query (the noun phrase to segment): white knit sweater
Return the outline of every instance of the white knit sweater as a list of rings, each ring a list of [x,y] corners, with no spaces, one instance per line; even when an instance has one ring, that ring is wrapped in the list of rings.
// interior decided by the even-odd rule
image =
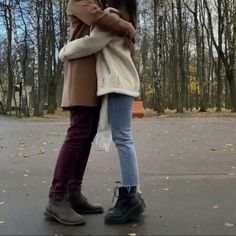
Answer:
[[[61,49],[59,56],[62,61],[74,59],[87,56],[96,53],[97,57],[97,63],[96,67],[97,77],[97,95],[99,96],[106,95],[110,93],[116,93],[123,94],[135,97],[139,97],[139,90],[140,86],[139,77],[131,56],[130,50],[124,46],[124,38],[116,36],[108,32],[103,32],[100,28],[96,27],[92,30],[90,35],[70,42]],[[101,110],[97,136],[104,137],[96,140],[107,152],[110,145],[109,143],[111,139],[108,118],[108,105],[107,96],[104,96]],[[106,11],[116,11],[116,9],[111,8],[107,8]],[[97,140],[103,140],[101,142]]]

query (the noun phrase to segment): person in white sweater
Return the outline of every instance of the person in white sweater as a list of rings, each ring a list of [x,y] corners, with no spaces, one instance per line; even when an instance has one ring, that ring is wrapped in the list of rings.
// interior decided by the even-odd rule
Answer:
[[[122,176],[121,188],[119,186],[119,195],[116,203],[114,207],[109,209],[105,217],[105,224],[122,224],[127,222],[132,219],[137,218],[144,211],[145,205],[140,192],[138,189],[139,185],[139,170],[137,158],[133,140],[131,127],[132,115],[132,106],[134,98],[139,96],[139,90],[140,84],[138,74],[132,59],[132,54],[134,50],[134,46],[132,42],[126,38],[123,38],[104,31],[100,28],[96,27],[92,29],[90,35],[70,42],[61,49],[59,56],[62,61],[71,60],[87,56],[96,53],[97,59],[96,72],[97,70],[97,95],[102,97],[102,101],[98,131],[96,139],[98,144],[108,151],[112,139],[115,144],[118,151]],[[114,13],[133,24],[136,28],[137,3],[136,0],[108,0],[108,7],[106,10]]]

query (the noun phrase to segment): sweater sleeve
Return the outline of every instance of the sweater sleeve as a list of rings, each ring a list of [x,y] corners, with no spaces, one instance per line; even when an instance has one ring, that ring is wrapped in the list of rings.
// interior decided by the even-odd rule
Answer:
[[[59,57],[62,61],[75,59],[91,55],[100,51],[108,45],[114,37],[111,33],[102,31],[97,27],[95,27],[89,36],[86,36],[82,38],[74,40],[66,44],[61,50],[59,54]]]
[[[69,0],[67,11],[68,16],[75,16],[86,24],[88,25],[97,26],[102,28],[106,31],[109,31],[117,34],[121,36],[127,35],[130,39],[134,39],[136,32],[131,23],[128,22],[122,19],[118,16],[109,12],[103,11],[102,10],[99,6],[97,6],[94,0]]]

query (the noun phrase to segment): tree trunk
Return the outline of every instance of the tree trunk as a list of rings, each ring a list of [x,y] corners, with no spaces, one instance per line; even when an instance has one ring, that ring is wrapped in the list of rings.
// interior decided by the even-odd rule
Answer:
[[[4,17],[6,26],[7,38],[7,62],[8,80],[8,89],[7,100],[7,104],[6,111],[10,113],[11,115],[11,106],[13,97],[14,79],[12,65],[12,61],[11,57],[12,53],[12,14],[11,9],[9,4],[4,6]]]
[[[16,23],[14,6],[12,5],[11,4],[12,14],[12,29],[14,37],[16,53],[16,66],[15,70],[16,74],[16,82],[20,85],[19,88],[19,104],[18,117],[21,118],[22,108],[22,96],[26,94],[23,94],[24,82],[22,65],[21,60],[22,56],[21,55],[20,46],[18,38],[17,29]]]
[[[56,44],[52,43],[56,41],[55,36],[54,20],[53,13],[53,9],[52,2],[48,2],[48,15],[49,23],[48,21],[49,26],[48,35],[48,45],[49,45],[47,49],[48,51],[48,55],[47,60],[48,58],[47,66],[48,64],[47,72],[48,76],[48,113],[50,114],[54,114],[56,109],[56,93],[57,95],[56,77],[55,73],[56,67],[54,60],[55,56],[55,45]]]
[[[39,105],[40,101],[39,94],[39,47],[39,22],[37,5],[37,1],[35,0],[33,0],[32,3],[33,12],[34,20],[34,26],[33,33],[34,51],[34,79],[33,88],[34,106],[34,116],[39,116]]]
[[[229,57],[228,59],[223,51],[222,44],[222,36],[224,29],[224,24],[222,15],[221,3],[222,5],[222,0],[217,0],[218,4],[219,30],[218,28],[219,37],[218,46],[215,39],[213,31],[211,13],[208,5],[206,1],[204,1],[204,4],[207,11],[210,29],[210,32],[212,37],[213,43],[217,51],[218,55],[218,62],[219,66],[218,71],[221,69],[221,62],[223,63],[230,88],[231,106],[231,110],[232,112],[236,112],[236,102],[235,89],[236,91],[235,84],[235,62],[236,40],[236,18],[235,13],[232,21],[233,23],[233,40],[230,41],[230,45],[229,47],[230,51],[229,53]],[[219,100],[217,105],[217,109],[218,111],[221,105],[221,102],[219,98],[222,94],[220,88],[219,88],[218,92],[218,96],[217,96]],[[233,12],[235,12],[235,5],[233,8]],[[221,75],[221,71],[220,73],[218,72],[218,75]],[[222,79],[221,82],[222,84]]]
[[[170,81],[171,95],[172,93],[171,100],[171,104],[170,109],[176,109],[177,107],[178,101],[178,64],[176,63],[178,59],[177,56],[177,41],[176,32],[175,27],[176,29],[175,16],[175,10],[174,1],[172,0],[171,7],[171,37],[172,41],[171,43],[170,62],[171,66],[170,67],[171,72],[170,75],[171,76]]]
[[[178,22],[178,44],[179,58],[178,62],[179,66],[179,75],[180,85],[178,91],[178,101],[177,112],[179,113],[183,113],[183,107],[185,96],[184,90],[185,86],[185,76],[184,53],[183,49],[184,45],[183,38],[183,26],[182,9],[182,5],[181,0],[177,0],[177,4]]]
[[[153,0],[154,2],[154,38],[153,42],[154,58],[154,76],[155,80],[156,100],[156,104],[155,109],[157,112],[158,113],[163,113],[164,111],[162,100],[162,95],[161,76],[161,69],[160,64],[162,56],[161,52],[162,44],[162,18],[161,20],[162,15],[158,16],[158,5],[159,6],[161,7],[161,11],[160,9],[159,13],[163,14],[162,13],[163,4],[162,0],[159,1]],[[158,26],[159,32],[159,39],[158,36],[157,25],[158,27],[157,21],[159,22],[159,28]],[[160,3],[160,5],[159,4],[157,3]],[[158,53],[159,51],[159,55]],[[158,66],[159,64],[159,68]]]
[[[232,68],[231,73],[229,73],[227,77],[228,77],[229,85],[230,89],[231,105],[231,112],[236,112],[236,79],[235,70],[234,72]]]

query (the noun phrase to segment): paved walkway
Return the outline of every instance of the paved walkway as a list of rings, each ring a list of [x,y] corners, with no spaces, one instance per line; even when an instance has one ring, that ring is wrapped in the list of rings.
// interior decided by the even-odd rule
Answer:
[[[142,192],[148,207],[140,222],[119,226],[108,226],[103,223],[103,215],[85,216],[87,224],[81,227],[66,227],[45,219],[42,213],[47,202],[47,195],[57,155],[65,134],[68,124],[67,120],[58,122],[50,121],[42,122],[9,120],[0,117],[0,235],[85,235],[126,235],[130,234],[145,235],[236,235],[236,118],[151,118],[134,120],[134,135],[140,164]],[[120,174],[116,152],[113,145],[111,153],[103,153],[94,146],[91,156],[85,178],[84,194],[92,201],[101,202],[107,210],[112,204],[114,182],[120,179]]]

